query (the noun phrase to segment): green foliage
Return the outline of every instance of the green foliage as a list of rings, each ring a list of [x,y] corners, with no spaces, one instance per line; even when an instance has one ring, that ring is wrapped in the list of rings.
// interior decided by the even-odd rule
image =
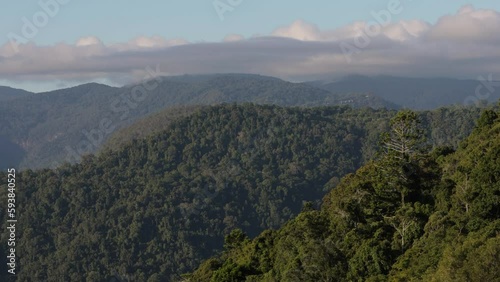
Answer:
[[[418,116],[414,111],[404,110],[397,113],[390,121],[390,132],[384,136],[383,143],[388,155],[393,155],[396,159],[409,161],[411,159],[419,152],[424,141],[423,129],[420,126],[420,121]]]
[[[444,249],[436,269],[435,273],[428,274],[429,281],[500,281],[500,270],[498,267],[500,260],[500,221],[497,220],[492,222],[484,228],[476,232],[472,232],[465,236],[463,235],[450,242]]]
[[[436,91],[433,83],[421,88],[419,83],[400,78],[359,88],[359,83],[348,84],[343,87],[324,90],[321,85],[312,86],[302,83],[291,83],[274,78],[255,75],[233,74],[219,75],[163,77],[157,87],[147,92],[145,96],[138,99],[131,95],[135,85],[118,88],[94,83],[43,93],[35,94],[17,90],[0,88],[0,101],[9,98],[8,102],[0,104],[0,138],[6,138],[0,141],[0,152],[12,152],[5,155],[0,164],[0,169],[12,165],[25,169],[54,167],[65,161],[76,162],[80,155],[98,152],[109,138],[108,148],[117,148],[133,139],[142,138],[165,129],[168,124],[177,118],[189,115],[200,105],[213,105],[223,103],[243,103],[270,104],[282,106],[299,106],[306,107],[332,105],[347,105],[355,108],[364,107],[395,109],[402,99],[405,104],[412,100],[403,94],[412,89],[422,94],[418,99],[433,103],[432,108],[448,105],[457,99],[461,102],[466,98],[455,94],[464,92],[464,87]],[[455,145],[469,134],[478,115],[478,108],[469,108],[452,107],[421,113],[431,141],[435,145]],[[387,101],[382,98],[389,92],[380,89],[395,87],[397,91],[390,91]],[[387,121],[369,124],[376,128],[384,127]],[[410,102],[409,108],[423,108],[418,105]],[[453,85],[460,85],[462,81],[454,81]],[[374,143],[379,136],[371,136]],[[110,126],[103,129],[102,122]],[[369,114],[370,110],[364,110],[364,114]],[[376,117],[371,115],[366,121]],[[469,96],[471,91],[465,91]]]
[[[165,130],[167,130],[171,123],[188,116],[201,109],[201,106],[184,106],[182,107],[173,107],[151,115],[141,119],[129,126],[116,131],[109,138],[103,145],[100,151],[109,150],[119,150],[120,148],[133,140],[139,140],[144,139],[152,135],[157,134]]]
[[[248,236],[240,229],[235,229],[231,231],[231,233],[225,236],[224,245],[225,249],[229,249],[228,250],[240,247],[248,238]]]
[[[93,83],[44,93],[22,95],[16,91],[15,95],[22,97],[0,104],[0,135],[27,151],[21,158],[13,158],[11,162],[22,168],[47,168],[66,161],[76,162],[77,156],[97,152],[113,133],[101,127],[103,120],[114,131],[127,127],[143,117],[155,114],[162,110],[171,111],[168,115],[173,117],[189,115],[191,106],[200,105],[212,105],[224,103],[243,103],[247,102],[285,106],[317,106],[338,104],[337,95],[327,91],[300,83],[289,83],[276,78],[254,75],[227,74],[219,75],[168,77],[157,78],[149,85],[157,85],[140,98],[132,94],[135,84],[119,88]],[[164,128],[160,126],[153,130],[145,123],[145,132],[133,130],[131,137],[143,137],[152,131]],[[188,107],[185,113],[179,112],[178,108]],[[123,144],[120,140],[115,138],[112,144]],[[170,122],[171,118],[161,118],[157,120]],[[2,90],[7,90],[0,88],[0,100],[3,100]],[[15,91],[10,88],[9,93]],[[74,151],[69,152],[68,147]]]
[[[162,132],[153,131],[144,139],[131,139],[119,148],[107,149],[97,156],[87,156],[77,165],[65,165],[53,170],[23,171],[17,176],[23,186],[16,193],[23,210],[19,215],[18,244],[20,271],[17,279],[43,281],[109,280],[113,277],[124,277],[131,281],[176,281],[202,263],[196,271],[183,277],[192,281],[340,281],[428,280],[435,276],[447,279],[479,277],[492,278],[497,273],[490,269],[480,274],[481,265],[497,259],[499,201],[499,120],[490,114],[457,149],[437,149],[428,154],[416,149],[405,155],[406,167],[394,159],[390,153],[368,162],[379,149],[375,140],[384,131],[391,130],[390,118],[396,114],[388,110],[354,109],[345,107],[289,108],[243,104],[201,108],[186,116],[172,119]],[[419,113],[424,125],[430,122],[425,113]],[[448,144],[450,138],[431,142]],[[321,198],[323,202],[319,211],[314,209]],[[0,202],[6,202],[5,194],[0,194]],[[3,208],[0,217],[6,216]]]
[[[456,152],[449,148],[439,148],[427,154],[418,150],[409,150],[402,154],[398,151],[395,158],[392,154],[392,147],[383,155],[359,169],[356,173],[347,175],[323,200],[321,211],[305,210],[274,233],[273,239],[259,250],[267,263],[265,268],[260,267],[256,251],[250,256],[242,255],[247,246],[252,246],[259,237],[239,248],[218,256],[221,263],[232,261],[234,267],[246,267],[246,271],[242,273],[248,281],[499,281],[500,247],[500,161],[500,120],[496,112],[485,112],[473,134],[464,141]],[[405,129],[415,124],[416,115],[409,112],[401,112],[393,119],[392,126],[399,124]],[[401,157],[413,166],[412,173],[404,175],[397,173]],[[420,140],[420,134],[410,134],[406,144],[418,145],[411,140]],[[398,186],[405,186],[405,201],[400,200]],[[201,268],[193,272],[197,274],[203,272]],[[406,181],[397,181],[404,176]],[[249,265],[249,256],[254,263]]]
[[[145,281],[155,273],[162,279],[175,279],[180,274],[190,271],[204,259],[215,254],[222,249],[224,237],[237,227],[252,238],[267,228],[277,228],[300,212],[304,202],[319,200],[326,192],[324,186],[330,179],[353,171],[363,163],[363,147],[375,151],[375,144],[364,144],[366,135],[380,134],[362,127],[364,121],[361,112],[348,108],[329,107],[308,109],[247,105],[226,105],[201,109],[189,116],[173,122],[163,131],[141,140],[134,140],[119,149],[106,150],[97,156],[87,156],[79,165],[66,165],[54,170],[24,171],[19,176],[23,186],[18,192],[19,202],[24,204],[19,219],[24,225],[18,230],[23,269],[18,276],[42,281],[48,278],[65,281],[88,274],[101,280],[116,274],[138,281]],[[383,110],[373,112],[371,123],[376,123],[389,113]],[[270,264],[266,259],[257,259],[260,271]],[[228,272],[236,275],[248,267],[234,269],[228,266]],[[231,247],[235,248],[244,243],[235,236]],[[46,268],[49,263],[55,267]]]

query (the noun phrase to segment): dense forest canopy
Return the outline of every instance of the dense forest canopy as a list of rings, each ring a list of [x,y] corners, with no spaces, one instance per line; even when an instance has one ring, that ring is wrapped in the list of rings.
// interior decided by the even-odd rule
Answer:
[[[446,195],[435,187],[451,187],[454,178],[444,184],[439,181],[442,165],[448,163],[449,148],[430,155],[422,152],[428,148],[443,144],[452,146],[474,126],[474,112],[468,109],[443,109],[433,112],[413,113],[410,117],[420,120],[417,130],[429,139],[420,141],[405,165],[391,165],[394,169],[382,173],[377,169],[381,162],[396,162],[390,158],[378,157],[376,161],[370,162],[380,150],[380,134],[389,131],[400,114],[393,111],[342,107],[290,108],[247,104],[204,107],[167,122],[167,126],[158,132],[153,129],[164,120],[161,114],[151,119],[151,136],[123,135],[128,141],[106,149],[96,156],[86,156],[81,163],[36,171],[26,170],[19,174],[18,202],[23,204],[19,217],[18,237],[20,258],[18,279],[47,281],[101,281],[118,276],[134,281],[177,281],[182,274],[193,270],[204,260],[219,253],[225,244],[227,251],[222,257],[212,259],[194,273],[193,281],[236,279],[233,275],[256,276],[250,279],[278,279],[271,270],[277,267],[287,276],[288,263],[299,263],[292,255],[277,250],[295,251],[295,236],[303,238],[301,231],[308,232],[305,249],[336,258],[350,258],[354,251],[364,249],[356,243],[372,237],[366,248],[375,245],[377,235],[387,241],[380,249],[381,261],[360,273],[349,273],[348,260],[312,258],[319,264],[336,263],[326,275],[352,275],[339,277],[370,277],[374,275],[387,275],[395,266],[397,254],[409,252],[422,234],[422,227],[436,212],[437,204],[447,212]],[[407,213],[411,215],[413,235],[403,240],[397,236],[398,219]],[[249,267],[243,258],[252,258],[256,255],[243,251],[262,239],[265,255]],[[345,200],[339,212],[347,217],[336,218],[326,206]],[[338,246],[339,237],[331,237],[329,242],[320,241],[327,237],[352,232],[352,240]],[[491,127],[495,117],[481,118],[473,139],[485,124]],[[382,186],[397,183],[397,195],[384,190]],[[278,248],[281,232],[292,232]],[[360,258],[351,262],[361,265],[368,254],[359,253]],[[361,171],[365,171],[369,178],[353,181]],[[342,177],[369,162],[364,168],[340,181]],[[326,193],[332,190],[325,198],[321,211],[315,210]],[[402,181],[397,177],[405,174],[407,169],[414,172]],[[454,156],[467,150],[465,141]],[[304,226],[294,226],[295,222],[305,217]],[[381,194],[364,197],[377,188]],[[0,216],[6,217],[6,209],[0,209]],[[448,117],[464,121],[458,125]],[[490,221],[478,221],[478,228]],[[6,195],[2,193],[0,201],[6,202]],[[274,261],[282,261],[284,265],[275,265]],[[461,161],[467,161],[466,157],[456,157]],[[472,169],[481,168],[471,162]],[[362,182],[362,189],[355,188]],[[483,133],[483,139],[491,137]]]
[[[481,109],[476,107],[445,107],[434,110],[417,112],[422,123],[422,128],[430,146],[450,146],[457,147],[460,141],[464,139],[471,133],[480,114]],[[111,135],[108,141],[103,145],[103,149],[119,149],[123,145],[128,143],[135,139],[141,139],[151,135],[168,129],[170,123],[175,121],[179,118],[189,116],[193,113],[203,108],[203,106],[187,106],[170,108],[146,117],[129,126],[117,131]],[[370,138],[374,146],[378,141],[378,134],[386,130],[390,119],[395,115],[397,111],[380,109],[376,111],[368,108],[346,110],[339,114],[351,122],[355,122],[361,127],[367,128],[371,133]]]
[[[468,103],[473,113],[478,111],[473,107],[484,105],[464,102],[472,96],[475,100],[474,91],[478,82],[447,79],[418,79],[377,77],[373,78],[359,77],[355,78],[349,77],[334,83],[319,82],[309,83],[294,83],[271,77],[246,74],[219,74],[215,75],[192,75],[168,77],[158,77],[149,82],[149,90],[142,95],[138,95],[133,91],[139,84],[116,87],[93,83],[42,93],[33,93],[0,86],[0,101],[9,101],[0,104],[0,136],[15,146],[14,150],[21,153],[5,156],[0,167],[15,166],[21,169],[54,168],[66,161],[76,162],[84,154],[98,152],[112,135],[144,118],[161,112],[166,113],[170,111],[172,116],[179,116],[178,109],[227,103],[248,103],[309,107],[338,105],[359,108],[369,107],[376,108],[398,109],[402,107],[433,110],[443,106],[459,108]],[[456,128],[460,123],[454,125],[448,120],[443,128],[449,127]],[[492,93],[488,100],[498,99],[497,93]],[[469,119],[461,118],[469,124]]]
[[[118,88],[96,83],[85,84],[74,87],[47,92],[21,96],[7,103],[0,104],[0,135],[18,145],[25,153],[21,161],[10,159],[10,164],[22,168],[45,168],[57,166],[64,161],[75,161],[75,156],[97,152],[112,132],[128,126],[146,116],[174,107],[201,105],[211,105],[223,103],[241,103],[248,102],[286,106],[306,106],[335,105],[340,103],[337,95],[325,90],[304,84],[287,82],[276,78],[256,75],[234,74],[221,75],[166,77],[158,77],[149,82],[148,91],[140,95],[134,92],[136,84]],[[103,121],[109,125],[101,129]]]
[[[448,147],[437,148],[429,152],[423,151],[417,116],[410,112],[400,112],[391,120],[391,129],[384,137],[384,146],[378,158],[370,162],[352,174],[347,175],[336,188],[326,195],[319,211],[307,204],[299,215],[277,230],[266,230],[251,241],[241,229],[233,230],[225,239],[225,253],[205,261],[193,274],[185,276],[187,281],[437,281],[500,281],[500,152],[500,116],[497,110],[486,110],[482,115],[475,130],[460,146],[456,152]]]
[[[53,170],[25,171],[18,176],[23,188],[18,191],[18,200],[24,207],[19,219],[19,251],[24,254],[20,259],[20,278],[29,277],[39,280],[78,280],[77,277],[104,279],[114,272],[130,275],[137,282],[154,275],[173,278],[178,274],[192,270],[201,260],[216,253],[222,244],[224,235],[234,228],[243,228],[246,233],[256,235],[266,228],[277,228],[300,211],[303,201],[315,201],[324,195],[324,185],[359,167],[364,157],[374,152],[376,143],[369,142],[386,120],[387,111],[366,110],[366,114],[347,108],[331,107],[308,109],[247,105],[227,105],[206,108],[170,124],[166,130],[140,140],[134,140],[119,149],[107,150],[96,156],[85,157],[81,164],[63,166]]]

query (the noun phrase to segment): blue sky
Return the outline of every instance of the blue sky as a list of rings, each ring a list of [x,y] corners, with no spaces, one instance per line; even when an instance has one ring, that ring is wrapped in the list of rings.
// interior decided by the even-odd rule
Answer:
[[[122,85],[143,78],[145,66],[155,68],[160,64],[163,75],[175,75],[189,73],[222,73],[226,72],[255,73],[274,76],[293,81],[320,79],[335,79],[349,74],[471,78],[489,74],[500,74],[500,32],[500,1],[478,0],[473,2],[464,0],[368,0],[333,1],[329,0],[285,1],[243,0],[220,19],[213,2],[224,3],[239,0],[174,0],[116,1],[42,0],[38,1],[5,1],[0,12],[0,84],[39,92],[93,81],[115,85]],[[24,17],[33,23],[34,16],[43,12],[40,3],[51,3],[66,1],[30,39],[19,45],[11,44],[12,34],[23,35]],[[400,1],[401,12],[391,14],[390,22],[375,22],[373,12],[388,11],[388,4]],[[359,43],[370,27],[381,28],[370,35],[366,46]]]
[[[158,35],[168,38],[180,37],[192,41],[219,41],[228,34],[235,33],[250,36],[256,34],[267,34],[280,26],[287,25],[299,18],[312,23],[323,29],[336,28],[358,20],[367,20],[371,18],[370,12],[385,9],[389,0],[358,0],[342,1],[320,0],[297,1],[283,0],[244,0],[232,13],[227,13],[224,21],[220,20],[213,6],[213,0],[154,0],[132,1],[73,0],[61,7],[61,11],[32,41],[43,45],[61,42],[72,43],[81,37],[91,35],[99,37],[106,43],[115,43],[125,41],[140,35]],[[420,19],[433,23],[441,16],[455,12],[462,6],[472,2],[461,0],[400,0],[407,8],[393,19]],[[31,18],[40,8],[37,1],[5,1],[0,12],[1,21],[0,30],[2,44],[8,40],[6,36],[10,31],[19,32],[23,24],[22,17]],[[477,8],[486,8],[500,10],[500,1],[477,0],[472,3]]]

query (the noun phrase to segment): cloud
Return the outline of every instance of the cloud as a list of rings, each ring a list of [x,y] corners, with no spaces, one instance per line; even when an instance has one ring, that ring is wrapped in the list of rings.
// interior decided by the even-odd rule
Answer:
[[[242,35],[236,34],[229,34],[231,35],[227,35],[223,40],[225,42],[230,42],[241,41],[245,39]]]
[[[162,72],[174,75],[188,73],[256,73],[275,76],[292,80],[303,80],[339,77],[354,73],[370,75],[383,74],[413,76],[435,76],[475,78],[479,75],[500,73],[500,36],[496,31],[500,30],[500,15],[497,11],[476,9],[468,4],[454,14],[442,16],[434,25],[418,19],[393,22],[383,25],[359,21],[335,29],[323,30],[313,24],[300,20],[278,28],[266,36],[258,36],[247,39],[240,35],[230,34],[220,42],[204,42],[192,43],[182,39],[167,39],[157,36],[135,38],[127,42],[116,44],[106,44],[95,36],[82,37],[73,44],[58,44],[51,46],[40,46],[30,43],[19,46],[19,52],[14,52],[9,44],[0,47],[0,78],[11,81],[87,81],[101,79],[123,84],[143,77],[145,67],[160,65]]]
[[[476,10],[470,5],[462,7],[455,15],[442,16],[429,33],[429,38],[433,40],[446,40],[454,42],[487,42],[491,43],[500,41],[500,35],[499,31],[500,23],[500,13],[492,10]]]
[[[337,39],[334,37],[329,37],[327,32],[321,32],[318,27],[312,24],[306,22],[302,20],[297,20],[290,25],[276,29],[272,34],[273,36],[291,38],[304,41],[315,41],[332,40]]]
[[[78,47],[83,47],[97,45],[102,45],[102,43],[100,39],[94,36],[90,36],[81,38],[79,40],[78,39],[75,45]]]
[[[159,36],[155,36],[151,37],[140,36],[135,38],[128,42],[123,44],[116,44],[109,46],[111,50],[119,51],[123,51],[138,50],[138,51],[146,49],[157,49],[188,44],[189,42],[185,40],[180,38],[167,40]]]
[[[368,22],[358,21],[337,29],[322,31],[316,26],[299,19],[288,26],[276,29],[272,34],[274,36],[289,38],[305,41],[334,41],[351,39],[365,35],[367,29],[372,30],[380,27],[379,35],[384,36],[396,41],[403,41],[418,37],[430,29],[430,24],[420,20],[402,21],[385,25],[379,24],[375,22]]]

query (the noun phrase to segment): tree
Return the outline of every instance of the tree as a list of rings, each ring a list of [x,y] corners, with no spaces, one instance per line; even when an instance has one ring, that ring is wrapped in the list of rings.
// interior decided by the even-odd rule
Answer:
[[[382,135],[382,144],[385,150],[382,162],[383,166],[383,171],[385,171],[389,184],[399,191],[401,199],[401,205],[404,206],[405,202],[405,197],[408,193],[411,176],[415,173],[416,164],[415,162],[420,154],[423,142],[425,140],[418,116],[415,112],[409,110],[405,110],[399,112],[390,122],[390,131]]]
[[[393,155],[396,159],[403,160],[408,160],[418,152],[424,140],[423,135],[423,131],[420,126],[420,121],[417,114],[414,112],[409,110],[399,111],[395,117],[391,119],[390,124],[391,129],[389,133],[383,136],[383,144],[387,151],[387,153]]]
[[[240,229],[239,228],[232,230],[230,234],[226,236],[225,237],[225,248],[229,250],[238,247],[247,240],[248,240],[248,236]]]

